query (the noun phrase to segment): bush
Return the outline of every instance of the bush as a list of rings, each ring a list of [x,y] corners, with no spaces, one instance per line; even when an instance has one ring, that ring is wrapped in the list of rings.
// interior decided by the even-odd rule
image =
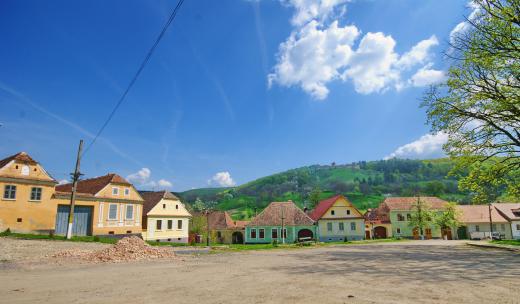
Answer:
[[[93,241],[96,242],[100,242],[100,237],[96,235],[96,236],[93,237]]]
[[[11,233],[10,228],[7,228],[6,230],[0,233],[0,237],[9,236]]]
[[[278,241],[277,240],[273,240],[272,242],[272,246],[274,247],[278,247]]]

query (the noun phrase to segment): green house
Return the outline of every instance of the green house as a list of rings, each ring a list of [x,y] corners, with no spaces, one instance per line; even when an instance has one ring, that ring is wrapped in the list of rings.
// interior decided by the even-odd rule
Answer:
[[[245,243],[271,243],[275,240],[280,243],[293,243],[299,240],[310,240],[315,239],[316,233],[316,228],[312,219],[291,201],[286,202],[272,202],[257,216],[246,226],[246,234]]]

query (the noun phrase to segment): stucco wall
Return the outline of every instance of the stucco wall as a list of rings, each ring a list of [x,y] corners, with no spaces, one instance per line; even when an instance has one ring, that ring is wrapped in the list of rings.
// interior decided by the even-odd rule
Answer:
[[[272,236],[272,229],[277,229],[278,232],[276,240],[280,243],[282,243],[281,226],[250,226],[252,227],[246,227],[245,243],[271,243],[275,240]],[[283,228],[287,230],[287,236],[285,239],[285,243],[293,243],[297,240],[298,232],[303,229],[307,229],[312,231],[314,239],[316,236],[316,226],[312,225],[308,226],[286,226]],[[251,238],[251,230],[256,228],[256,238]],[[264,238],[260,238],[260,229],[264,229],[265,233]]]
[[[166,241],[179,242],[188,243],[189,217],[179,217],[157,216],[151,216],[149,215],[147,219],[147,230],[143,232],[143,238],[146,240],[159,240]],[[157,228],[157,221],[162,221],[161,229],[159,231]],[[172,221],[172,228],[168,230],[168,221]],[[182,224],[181,229],[178,229],[178,221],[181,221]]]
[[[346,238],[348,240],[359,240],[364,239],[365,234],[364,223],[364,219],[320,219],[318,222],[317,233],[320,241],[326,242],[329,241],[342,241]],[[332,231],[328,231],[328,226],[329,222],[332,226]],[[344,230],[340,230],[340,223],[343,223]],[[355,230],[350,229],[353,222],[355,225]]]

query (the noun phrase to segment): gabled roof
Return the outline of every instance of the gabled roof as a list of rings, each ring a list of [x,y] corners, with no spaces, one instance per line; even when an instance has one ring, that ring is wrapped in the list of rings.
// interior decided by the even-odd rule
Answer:
[[[26,152],[20,152],[18,153],[10,156],[4,159],[0,160],[0,169],[4,167],[12,161],[14,160],[28,164],[34,165],[38,164],[35,160],[30,157]]]
[[[335,203],[337,200],[342,198],[344,199],[351,204],[353,208],[357,210],[354,206],[345,196],[341,195],[336,195],[332,197],[325,200],[320,201],[309,215],[309,217],[315,221],[319,220]]]
[[[496,203],[492,205],[498,210],[498,212],[507,219],[510,220],[520,220],[520,203]]]
[[[461,215],[460,221],[464,223],[489,223],[489,205],[458,205],[457,207],[460,211]],[[493,223],[508,223],[507,219],[502,216],[496,209],[492,207],[491,210],[491,215]]]
[[[423,197],[390,197],[386,198],[381,204],[385,204],[390,211],[395,210],[411,210],[414,204],[417,202],[418,198],[423,202],[429,205],[430,209],[444,209],[448,202],[441,199],[437,197],[427,197],[421,196]]]
[[[381,204],[378,208],[370,209],[366,212],[364,216],[366,221],[375,224],[388,224],[390,223],[389,210],[387,206],[383,204]]]
[[[208,216],[209,226],[211,230],[231,229],[235,228],[235,224],[228,212],[224,211],[212,211]]]
[[[77,185],[77,192],[86,194],[95,195],[105,187],[111,183],[132,186],[132,185],[122,177],[118,175],[113,173],[108,174],[103,176],[82,180],[79,181]],[[58,192],[66,192],[70,193],[72,190],[72,182],[67,184],[58,185],[54,188]]]
[[[282,209],[284,219],[283,221],[285,226],[313,225],[314,221],[291,201],[286,202],[273,202],[268,205],[262,212],[251,221],[247,226],[282,226]]]
[[[143,205],[143,213],[141,214],[145,215],[163,199],[179,200],[175,195],[168,191],[163,190],[165,191],[159,191],[155,192],[151,191],[139,191],[139,193],[144,200]]]

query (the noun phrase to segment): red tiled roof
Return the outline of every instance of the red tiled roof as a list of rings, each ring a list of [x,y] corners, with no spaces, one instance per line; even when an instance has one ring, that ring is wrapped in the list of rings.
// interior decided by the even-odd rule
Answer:
[[[457,208],[461,211],[460,214],[461,218],[459,219],[464,223],[478,223],[482,222],[489,223],[489,205],[458,205]],[[491,218],[494,223],[504,223],[508,222],[496,209],[492,207],[491,210]]]
[[[281,226],[282,220],[282,211],[283,209],[284,221],[284,225],[289,226],[309,225],[313,225],[314,221],[291,201],[287,202],[272,202],[257,216],[247,225],[250,226]]]
[[[381,203],[386,205],[389,210],[411,210],[413,206],[417,201],[418,197],[388,197]],[[431,209],[444,209],[447,203],[447,202],[437,197],[419,197],[420,201],[427,203]]]
[[[213,211],[208,215],[209,226],[211,230],[231,229],[235,228],[235,226],[234,222],[228,212],[224,211]]]
[[[18,153],[10,156],[4,159],[0,160],[0,169],[7,165],[9,163],[14,160],[18,160],[17,161],[29,164],[34,165],[38,164],[35,160],[30,157],[26,152],[20,152]]]
[[[242,229],[245,228],[246,225],[250,223],[250,221],[235,221],[235,227],[238,228]]]
[[[122,177],[113,173],[111,173],[106,175],[90,179],[80,180],[77,185],[77,192],[82,193],[94,195],[111,183],[126,185],[131,186],[131,184]],[[67,183],[69,184],[58,185],[55,187],[56,191],[61,192],[66,192],[70,193],[72,190],[72,183]]]
[[[520,220],[520,214],[519,216],[520,210],[520,203],[494,203],[493,205],[498,211],[503,216],[507,219],[510,220]]]
[[[345,196],[341,195],[336,195],[332,197],[325,200],[320,201],[315,208],[309,215],[309,217],[315,221],[319,220],[334,204],[338,199],[342,198],[346,200],[346,201],[350,203],[350,202]]]
[[[370,209],[366,212],[364,216],[366,221],[372,223],[376,224],[379,223],[390,223],[389,212],[389,210],[387,206],[383,204],[381,204],[378,208]]]
[[[159,191],[155,192],[151,191],[139,191],[139,193],[144,200],[143,205],[143,211],[142,213],[144,217],[158,202],[159,202],[164,198],[166,199],[179,200],[175,195],[168,191]]]

